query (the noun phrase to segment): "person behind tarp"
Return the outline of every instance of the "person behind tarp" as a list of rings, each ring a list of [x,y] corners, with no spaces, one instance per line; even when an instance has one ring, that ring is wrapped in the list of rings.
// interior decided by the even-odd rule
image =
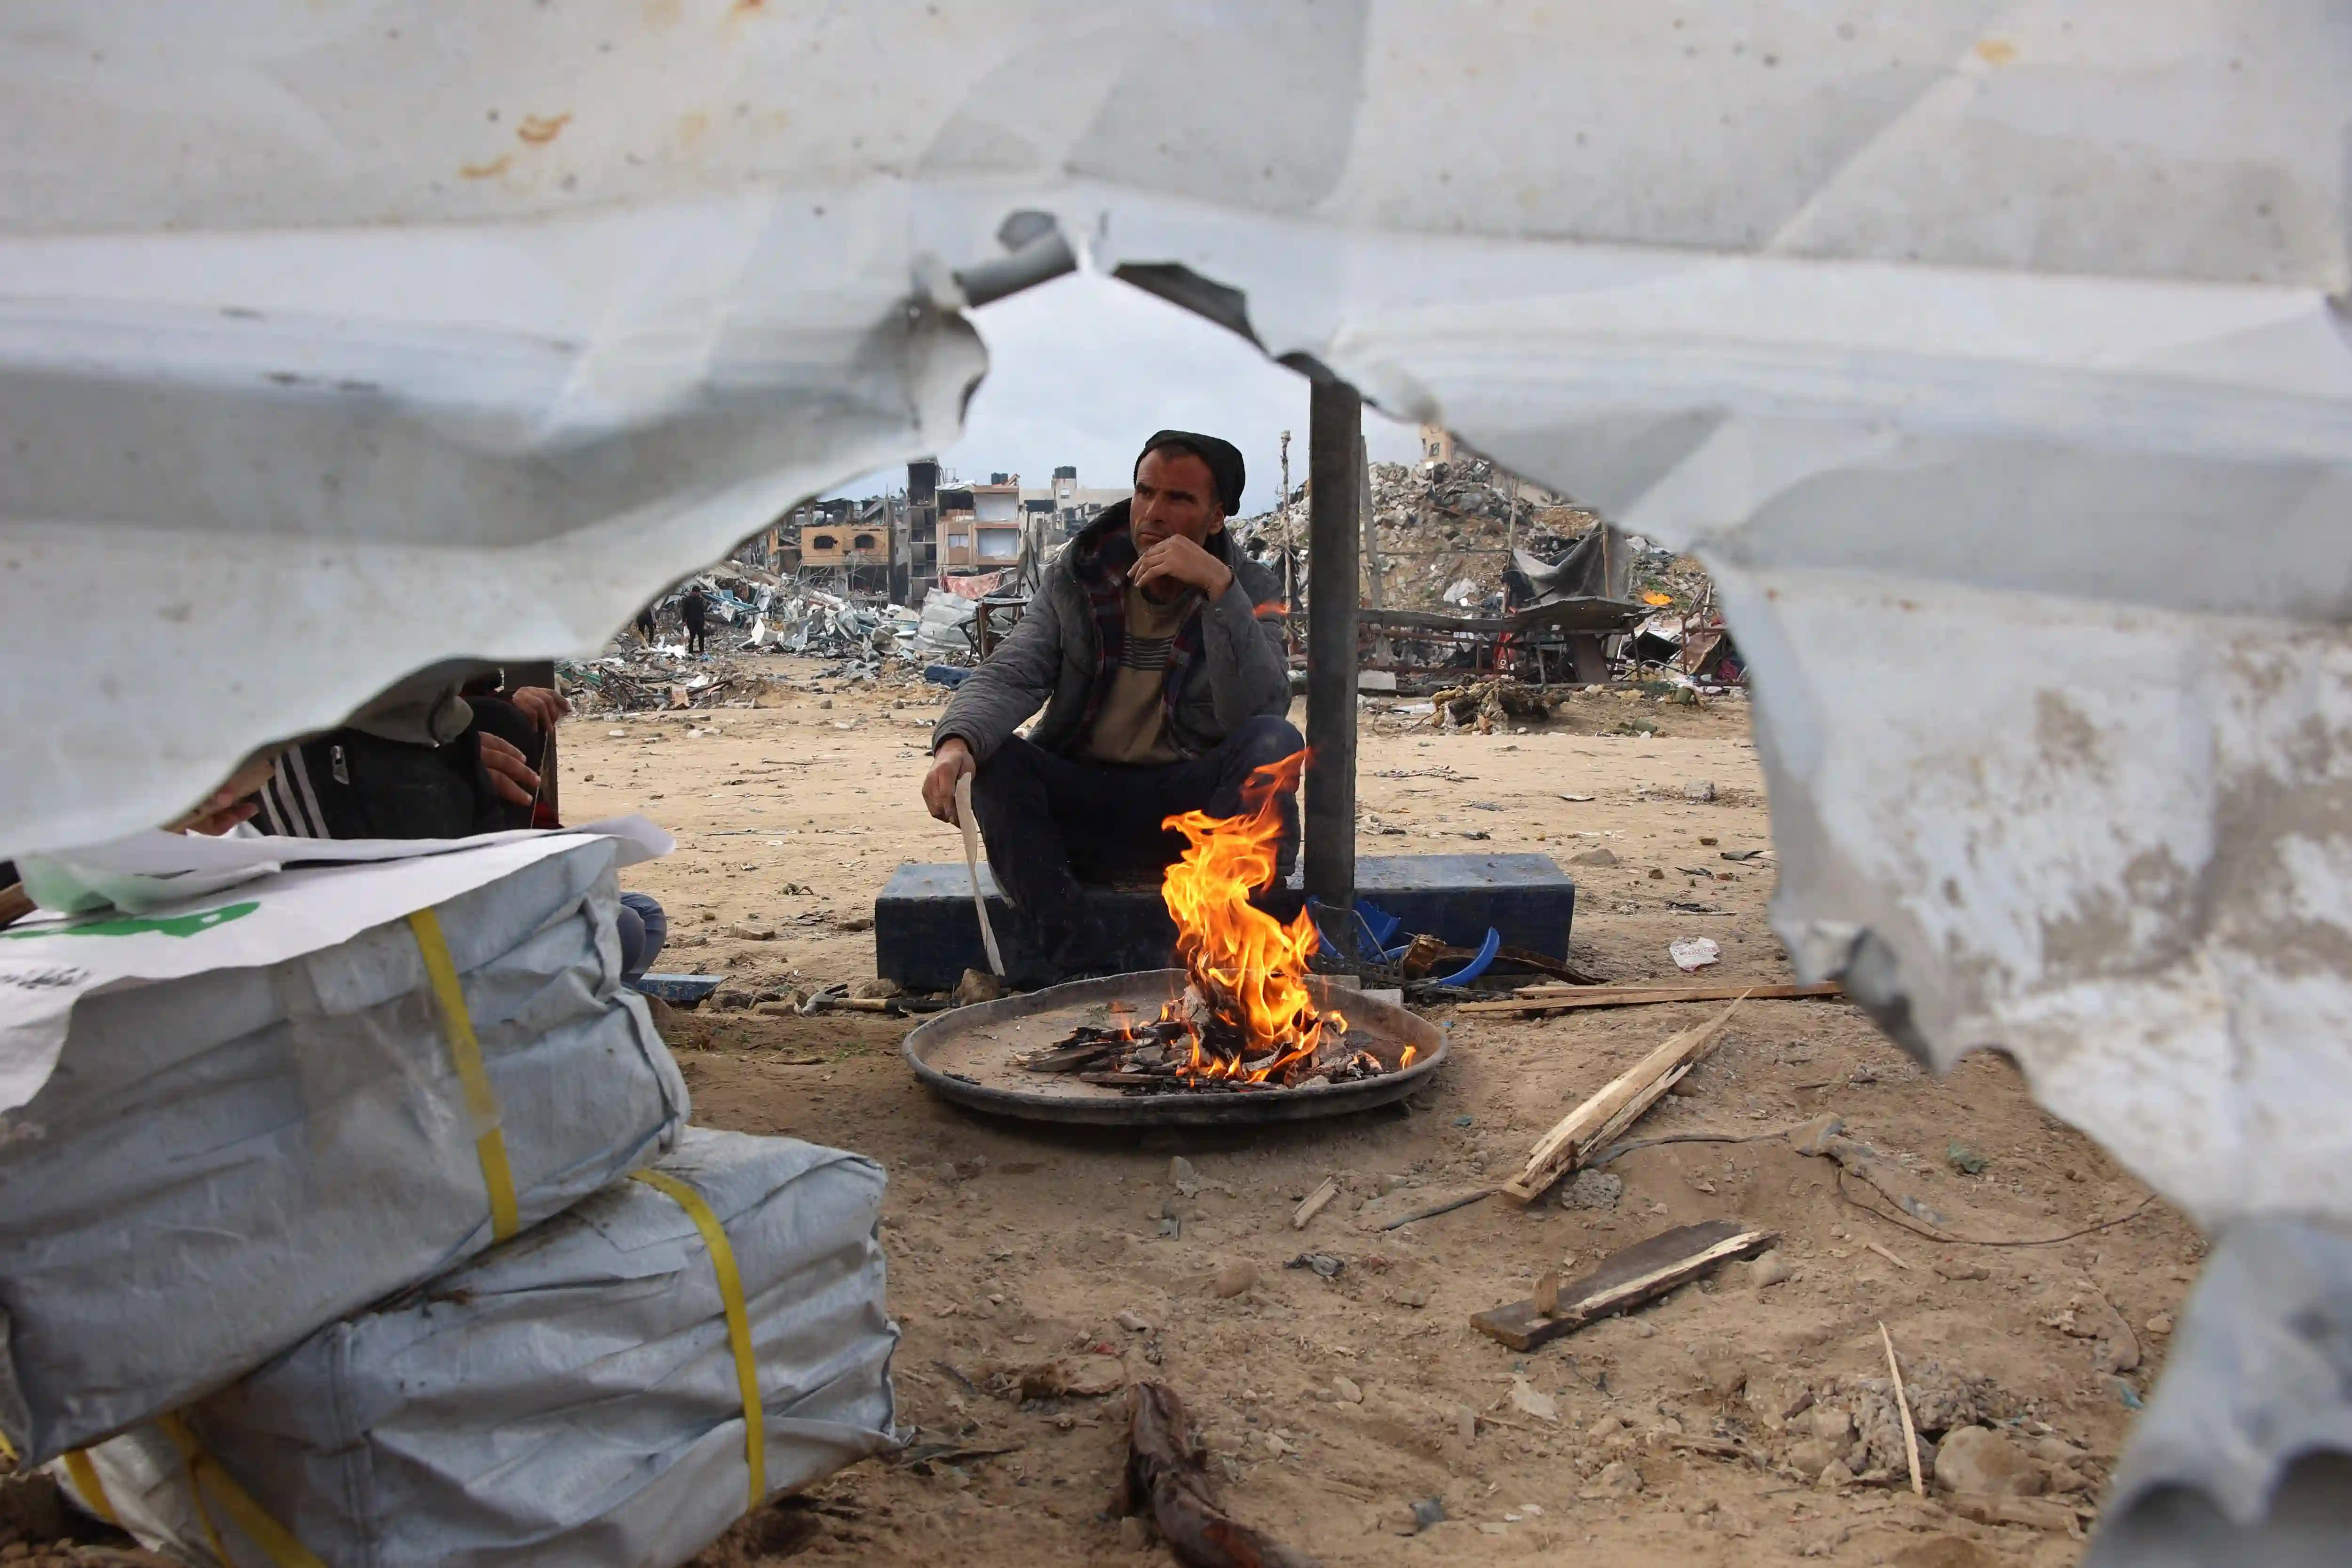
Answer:
[[[446,667],[421,672],[373,700],[336,731],[287,746],[276,754],[274,771],[238,807],[252,829],[265,835],[320,838],[458,838],[520,828],[560,826],[541,794],[538,763],[547,753],[546,737],[571,707],[557,691],[527,687],[501,696],[496,673],[460,680]],[[649,968],[667,937],[666,914],[646,893],[623,892],[618,918],[623,979],[632,984]]]
[[[1223,817],[1238,814],[1243,784],[1253,771],[1298,752],[1304,741],[1286,719],[1290,683],[1278,620],[1259,620],[1255,607],[1280,596],[1272,574],[1232,548],[1223,523],[1239,508],[1246,477],[1241,452],[1215,437],[1163,429],[1147,441],[1135,467],[1132,498],[1108,508],[1047,563],[1039,588],[1011,636],[959,687],[936,728],[922,797],[934,817],[954,824],[957,780],[971,773],[974,812],[997,882],[1034,927],[1052,976],[1085,973],[1109,961],[1079,882],[1159,874],[1180,856],[1184,841],[1160,826],[1167,816],[1198,809]],[[1278,868],[1286,877],[1297,857],[1296,798],[1285,794]],[[1043,705],[1045,711],[1025,740],[1013,731]]]

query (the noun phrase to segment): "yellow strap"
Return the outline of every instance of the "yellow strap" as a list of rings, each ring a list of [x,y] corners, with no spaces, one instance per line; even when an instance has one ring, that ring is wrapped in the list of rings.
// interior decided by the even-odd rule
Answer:
[[[701,1195],[691,1187],[663,1172],[649,1170],[633,1173],[634,1178],[669,1196],[687,1213],[706,1242],[720,1291],[746,1422],[746,1455],[749,1472],[749,1510],[755,1510],[765,1501],[764,1418],[742,1285],[731,1246],[719,1221]]]
[[[121,1529],[123,1523],[111,1505],[100,1477],[86,1450],[74,1448],[63,1455],[63,1460],[71,1479],[86,1505],[106,1522]]]
[[[0,1432],[0,1458],[5,1458],[13,1464],[18,1463],[21,1458],[18,1451],[4,1432]]]
[[[196,1504],[215,1552],[223,1564],[234,1568],[204,1499],[208,1488],[218,1497],[232,1521],[243,1533],[260,1548],[276,1568],[325,1568],[325,1564],[281,1526],[204,1449],[199,1440],[178,1414],[167,1414],[157,1417],[157,1424],[179,1450],[187,1467]]]
[[[499,1121],[499,1107],[487,1074],[457,973],[436,912],[428,907],[408,916],[443,1016],[445,1030],[462,1085],[469,1114],[482,1130],[476,1142],[489,1200],[494,1240],[504,1241],[519,1231],[518,1204]]]

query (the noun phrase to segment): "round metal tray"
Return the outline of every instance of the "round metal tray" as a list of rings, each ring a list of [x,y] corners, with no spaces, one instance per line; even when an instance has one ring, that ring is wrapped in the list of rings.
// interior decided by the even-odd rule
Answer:
[[[1104,1125],[1191,1126],[1256,1124],[1343,1114],[1390,1103],[1419,1089],[1448,1058],[1447,1033],[1403,1008],[1309,975],[1307,984],[1318,1010],[1337,1010],[1348,1020],[1349,1038],[1391,1065],[1408,1044],[1418,1053],[1411,1067],[1369,1079],[1310,1089],[1264,1089],[1244,1093],[1129,1095],[1112,1088],[1080,1083],[1061,1075],[1030,1075],[1012,1064],[1013,1057],[1052,1042],[1082,1023],[1107,1020],[1109,1003],[1125,1003],[1148,1020],[1186,984],[1182,970],[1161,970],[1080,981],[941,1014],[913,1030],[904,1040],[903,1052],[919,1079],[947,1100],[972,1109],[1021,1119]]]

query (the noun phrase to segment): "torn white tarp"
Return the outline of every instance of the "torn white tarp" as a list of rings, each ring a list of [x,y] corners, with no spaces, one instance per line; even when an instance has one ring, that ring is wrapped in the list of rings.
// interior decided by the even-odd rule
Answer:
[[[620,985],[614,837],[565,835],[416,860],[296,872],[236,889],[176,936],[149,916],[137,932],[38,939],[0,947],[97,947],[84,965],[138,964],[132,950],[155,942],[215,954],[219,961],[168,980],[123,973],[78,994],[62,1051],[39,1091],[0,1121],[0,1428],[18,1453],[39,1460],[220,1387],[342,1313],[410,1285],[562,1209],[667,1150],[687,1116],[687,1091],[640,999]],[[328,926],[341,914],[365,928],[330,945],[303,938],[303,920]],[[478,864],[459,889],[425,898],[421,875]],[[429,931],[401,917],[429,908]]]
[[[223,1475],[301,1547],[331,1568],[561,1563],[583,1568],[664,1568],[688,1559],[745,1511],[751,1500],[744,1401],[718,1276],[696,1223],[672,1196],[632,1180],[408,1295],[325,1329],[259,1373],[186,1413],[186,1432],[215,1465],[204,1499],[232,1565],[277,1563],[224,1504]],[[870,1160],[793,1141],[690,1129],[659,1170],[704,1201],[725,1234],[738,1272],[761,1415],[762,1496],[796,1490],[890,1444],[896,1433],[888,1364],[898,1333],[884,1309],[885,1258],[876,1236],[885,1178]],[[145,1426],[90,1453],[108,1510],[148,1545],[210,1562],[210,1541],[181,1451],[163,1431]],[[63,1465],[59,1476],[92,1513],[102,1506]]]

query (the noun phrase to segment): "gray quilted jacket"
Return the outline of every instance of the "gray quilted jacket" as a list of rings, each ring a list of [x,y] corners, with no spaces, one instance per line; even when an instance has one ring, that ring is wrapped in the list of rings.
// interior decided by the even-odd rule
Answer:
[[[1063,754],[1077,751],[1097,665],[1097,630],[1074,561],[1105,533],[1127,526],[1129,502],[1111,507],[1047,563],[1041,588],[1007,639],[959,687],[933,732],[933,750],[950,737],[961,737],[982,763],[1043,705],[1045,711],[1028,738],[1039,747]],[[1279,622],[1255,618],[1255,605],[1279,599],[1279,585],[1265,569],[1229,547],[1229,534],[1219,532],[1207,544],[1234,572],[1234,581],[1221,598],[1201,608],[1201,652],[1178,674],[1170,731],[1178,750],[1189,757],[1211,752],[1234,729],[1253,716],[1286,714],[1291,697]]]

